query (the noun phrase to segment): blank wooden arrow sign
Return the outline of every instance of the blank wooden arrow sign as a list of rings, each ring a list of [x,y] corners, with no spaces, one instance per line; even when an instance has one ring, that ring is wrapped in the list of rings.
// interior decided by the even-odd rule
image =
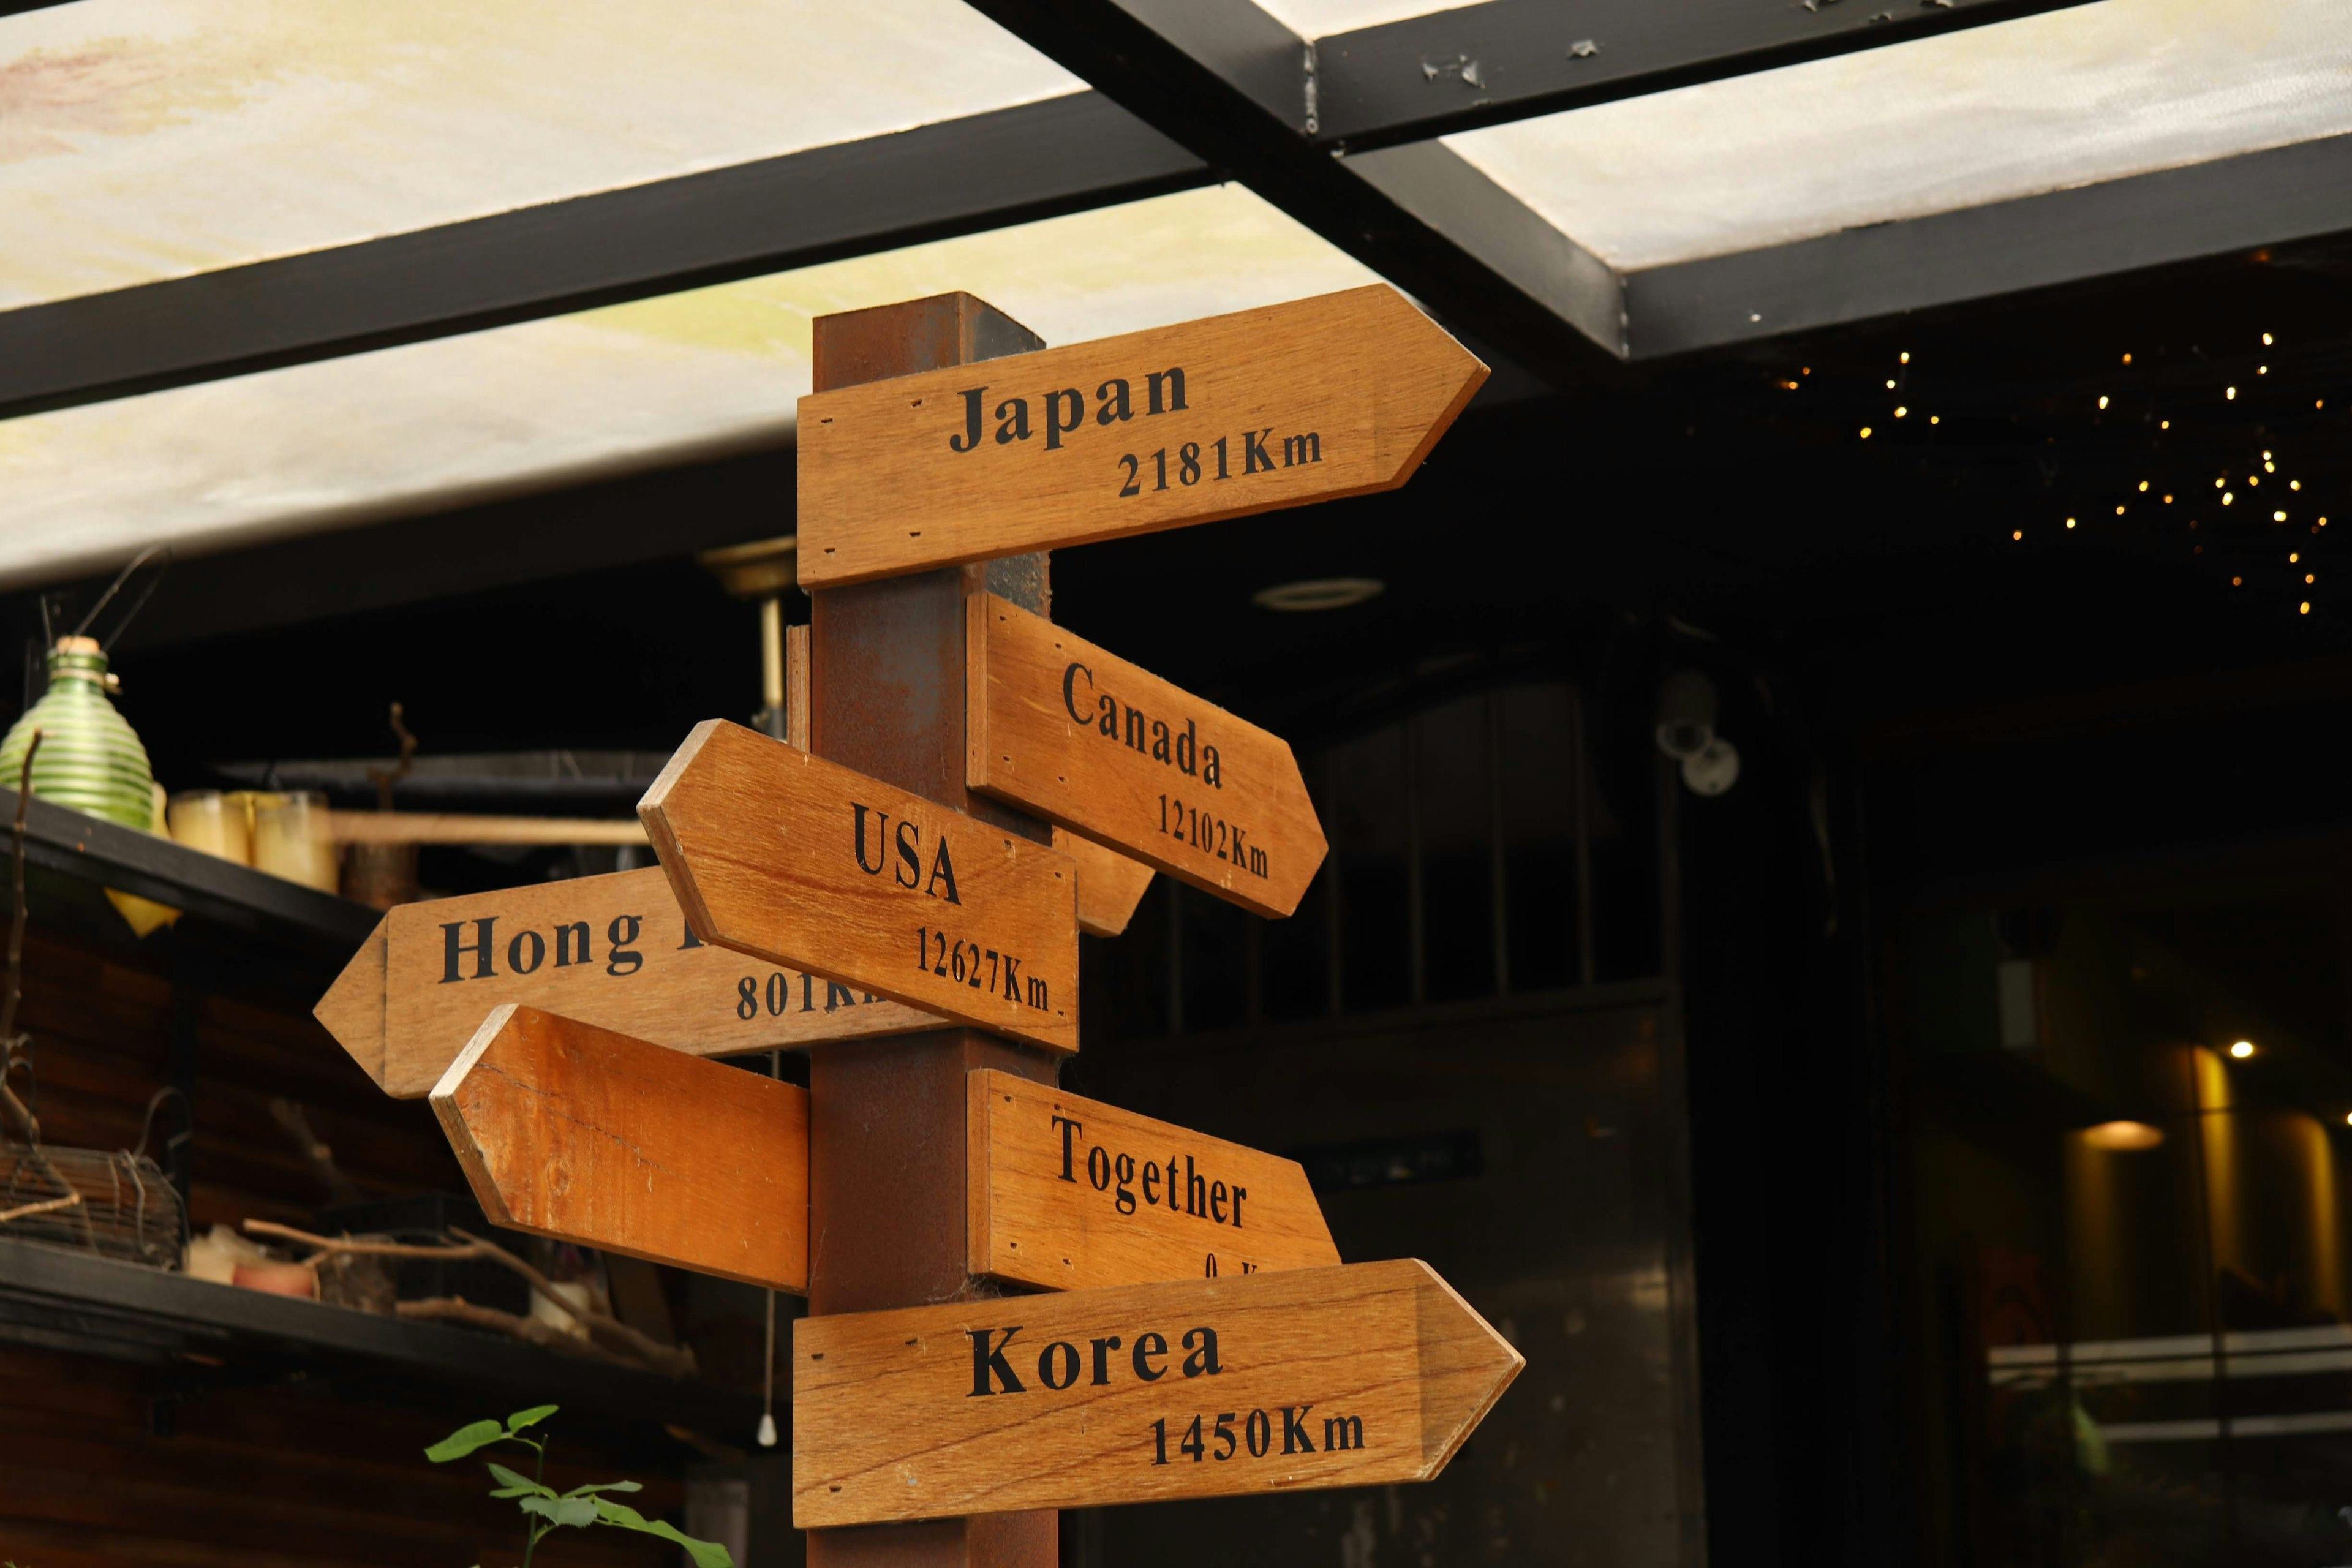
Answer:
[[[698,1056],[726,1056],[938,1026],[939,1018],[802,970],[757,963],[694,938],[659,867],[396,906],[319,1003],[315,1014],[348,1053],[393,1097],[425,1096],[494,1005],[519,1002]]]
[[[1440,1471],[1523,1366],[1523,1359],[1424,1263],[1399,1261],[982,1300],[910,1310],[803,1319],[794,1325],[793,1525],[804,1529],[1042,1508],[1064,1508],[1423,1480]]]
[[[1053,1289],[1083,1289],[1338,1265],[1340,1259],[1304,1171],[1297,1163],[993,1069],[969,1076],[968,1249],[970,1271]]]
[[[1327,842],[1292,752],[1285,742],[992,594],[967,600],[967,783],[971,787],[1030,808],[1087,837],[1260,914],[1282,918],[1293,913],[1326,854]]]
[[[799,400],[799,584],[817,589],[961,562],[1087,542],[1395,488],[1408,479],[1486,378],[1488,369],[1389,286],[1378,285],[1097,341],[812,395]]]
[[[494,1010],[432,1090],[430,1102],[486,1215],[494,1224],[795,1293],[807,1292],[808,1095],[803,1089],[526,1006],[509,1005]]]
[[[1077,1048],[1076,868],[1067,856],[739,725],[709,720],[697,727],[648,791],[638,807],[678,902],[701,939],[784,966],[810,968],[908,1005],[1068,1052]]]

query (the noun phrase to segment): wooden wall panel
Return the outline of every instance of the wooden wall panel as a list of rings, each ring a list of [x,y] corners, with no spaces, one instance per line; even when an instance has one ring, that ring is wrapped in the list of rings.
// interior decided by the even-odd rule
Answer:
[[[465,1421],[522,1404],[499,1397],[441,1413],[341,1396],[328,1380],[203,1387],[204,1367],[152,1368],[0,1345],[0,1428],[12,1434],[0,1471],[0,1558],[28,1568],[410,1568],[422,1563],[512,1563],[521,1556],[515,1508],[486,1498],[488,1483],[478,1461],[432,1467],[421,1449]],[[273,1095],[302,1102],[314,1130],[366,1196],[466,1187],[427,1106],[386,1099],[308,1014],[309,998],[206,995],[194,1005],[194,1226],[259,1216],[308,1225],[324,1193],[268,1112]],[[49,1144],[109,1151],[135,1143],[149,1097],[174,1079],[174,989],[169,978],[63,941],[36,923],[27,934],[23,1026],[33,1037],[40,1114]],[[580,1426],[569,1437],[559,1416],[551,1479],[559,1487],[626,1476],[646,1483],[646,1511],[674,1511],[683,1493],[655,1464],[599,1455]],[[676,1553],[646,1537],[568,1531],[538,1554],[551,1568],[669,1564]],[[157,1397],[190,1388],[167,1403],[172,1436],[155,1435]],[[174,933],[150,939],[160,966]],[[178,1122],[160,1118],[158,1143]]]

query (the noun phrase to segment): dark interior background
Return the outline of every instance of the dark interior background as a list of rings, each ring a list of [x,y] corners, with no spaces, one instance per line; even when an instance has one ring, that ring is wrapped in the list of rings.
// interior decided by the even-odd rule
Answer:
[[[1712,677],[1744,772],[1721,798],[1678,795],[1678,909],[1629,869],[1593,905],[1600,981],[1671,974],[1682,986],[1709,1553],[1721,1564],[1900,1559],[1920,1524],[1900,1142],[1908,1089],[1883,1039],[1889,921],[1923,896],[2013,872],[2343,831],[2343,727],[2352,713],[2352,599],[2336,590],[2352,510],[2343,421],[2352,418],[2352,252],[2316,246],[1635,369],[1594,362],[1579,386],[1475,406],[1402,492],[1061,552],[1052,563],[1056,619],[1321,756],[1460,697],[1550,682],[1580,693],[1598,808],[1653,853],[1660,773],[1650,735],[1660,679],[1684,668]],[[750,457],[177,563],[118,647],[123,707],[171,787],[205,784],[216,763],[387,753],[386,704],[401,700],[426,753],[551,748],[666,750],[705,716],[747,717],[758,704],[755,617],[690,559],[693,549],[792,531],[791,456]],[[1089,1051],[1166,1033],[1165,913],[1155,894],[1118,954],[1091,961],[1118,1000],[1089,1023]],[[1267,585],[1339,574],[1381,579],[1380,597],[1331,614],[1278,615],[1251,602]],[[1181,979],[1191,1027],[1242,1025],[1234,965],[1196,961]],[[19,647],[40,637],[40,604],[26,594],[0,604]],[[52,616],[78,616],[95,584],[53,595]],[[2257,931],[2235,940],[2257,969],[2267,947]],[[1562,874],[1530,860],[1523,887]]]

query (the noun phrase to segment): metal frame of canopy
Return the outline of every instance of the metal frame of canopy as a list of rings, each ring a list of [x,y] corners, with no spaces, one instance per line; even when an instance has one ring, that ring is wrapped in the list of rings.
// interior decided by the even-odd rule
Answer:
[[[976,9],[1093,84],[1097,90],[431,228],[0,312],[0,418],[469,331],[1126,201],[1232,177],[1406,289],[1451,324],[1550,380],[1589,377],[1607,353],[1631,360],[2183,258],[2229,253],[2351,226],[2283,164],[2336,153],[2271,158],[2286,178],[2219,178],[2231,197],[2191,227],[2145,226],[2137,240],[2115,229],[2117,205],[2164,216],[2181,200],[2178,176],[2151,175],[1755,252],[1630,273],[1612,268],[1435,137],[2058,9],[2084,0],[1965,0],[1899,13],[1712,1],[1671,8],[1618,3],[1565,18],[1543,0],[1494,0],[1307,40],[1249,0],[974,0]],[[1991,273],[1967,258],[1988,250],[2010,258]],[[1889,254],[1926,265],[1886,268]]]

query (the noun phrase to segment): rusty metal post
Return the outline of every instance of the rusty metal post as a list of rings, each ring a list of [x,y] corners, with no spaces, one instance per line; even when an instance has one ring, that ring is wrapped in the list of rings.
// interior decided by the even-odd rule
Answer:
[[[1053,1055],[979,1030],[955,1028],[813,1047],[811,1053],[810,1313],[828,1314],[937,1303],[990,1291],[966,1273],[966,1074],[988,1066],[1052,1083],[1058,1068]],[[815,753],[1044,841],[1047,825],[967,794],[964,785],[964,594],[980,583],[1042,614],[1049,610],[1043,555],[814,593],[809,658],[810,747]],[[1020,325],[971,296],[959,293],[817,319],[814,324],[814,387],[821,391],[1044,347]],[[1058,1560],[1058,1514],[1035,1510],[965,1519],[814,1531],[808,1540],[810,1568],[1053,1568]]]

